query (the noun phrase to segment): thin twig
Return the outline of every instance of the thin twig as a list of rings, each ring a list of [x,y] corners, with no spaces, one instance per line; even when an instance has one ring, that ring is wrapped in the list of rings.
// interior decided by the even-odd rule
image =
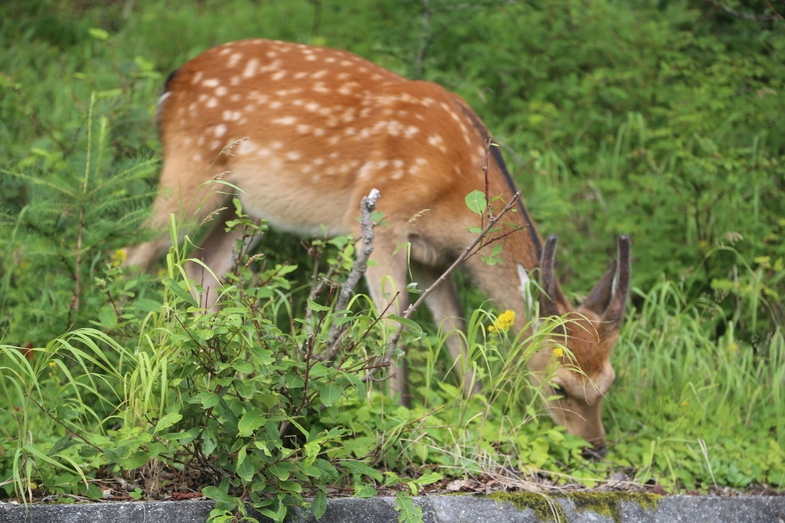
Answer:
[[[354,289],[366,271],[369,258],[373,250],[374,236],[372,214],[381,195],[377,189],[372,189],[368,196],[363,197],[361,204],[361,217],[360,221],[363,249],[358,253],[348,277],[341,287],[340,293],[335,308],[337,320],[342,315],[341,311],[346,309]],[[345,330],[345,324],[339,326],[334,323],[331,328],[326,350],[320,359],[328,361],[334,357],[338,349],[340,339]]]
[[[403,318],[407,319],[411,317],[416,310],[429,295],[433,292],[436,287],[447,279],[455,269],[463,263],[466,259],[472,255],[474,250],[491,230],[508,211],[516,205],[520,197],[520,191],[518,191],[497,216],[492,217],[489,222],[481,232],[474,240],[461,254],[455,261],[433,284],[423,291],[419,298],[415,303],[410,305],[402,315]],[[400,323],[390,342],[389,348],[381,359],[380,357],[374,365],[362,379],[364,381],[372,380],[374,376],[380,368],[388,366],[400,340],[402,333],[405,327]]]

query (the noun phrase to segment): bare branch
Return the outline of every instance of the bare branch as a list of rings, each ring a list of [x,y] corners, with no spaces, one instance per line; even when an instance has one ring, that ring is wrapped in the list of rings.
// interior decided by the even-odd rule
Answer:
[[[372,189],[369,195],[364,197],[361,202],[361,217],[360,221],[362,240],[362,250],[358,252],[351,271],[343,284],[334,311],[343,311],[347,307],[354,289],[366,271],[368,260],[373,250],[374,236],[372,214],[381,195],[377,189]],[[345,330],[344,325],[338,326],[334,323],[331,328],[326,350],[320,359],[329,361],[333,358],[338,349],[340,339]],[[336,318],[340,317],[338,312]]]

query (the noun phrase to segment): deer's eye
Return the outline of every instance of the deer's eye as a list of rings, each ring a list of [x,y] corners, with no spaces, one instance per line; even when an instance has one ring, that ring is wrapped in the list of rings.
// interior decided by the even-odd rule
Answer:
[[[561,398],[565,398],[567,395],[563,387],[555,383],[550,383],[552,390],[553,388],[554,395],[558,396]]]

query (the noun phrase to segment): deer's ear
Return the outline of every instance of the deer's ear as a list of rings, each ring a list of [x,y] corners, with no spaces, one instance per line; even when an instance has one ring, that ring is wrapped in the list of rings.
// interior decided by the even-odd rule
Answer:
[[[608,307],[613,296],[613,282],[616,275],[617,261],[613,260],[610,267],[605,274],[595,286],[583,304],[585,308],[595,313],[599,316],[603,316]]]
[[[562,314],[559,309],[558,302],[561,293],[554,273],[554,262],[557,239],[556,235],[550,235],[547,239],[542,255],[540,266],[540,281],[541,291],[539,295],[540,309],[541,317],[558,316]]]
[[[618,238],[618,263],[619,269],[618,280],[613,297],[602,319],[617,331],[620,327],[623,319],[627,298],[629,291],[631,276],[631,263],[630,258],[631,244],[630,237],[623,235]]]

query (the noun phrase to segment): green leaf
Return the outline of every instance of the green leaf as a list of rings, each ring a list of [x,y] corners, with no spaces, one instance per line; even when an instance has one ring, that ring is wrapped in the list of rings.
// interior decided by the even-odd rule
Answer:
[[[331,310],[331,308],[326,306],[321,305],[315,302],[314,300],[308,299],[308,306],[311,310],[316,312],[329,311]]]
[[[396,505],[395,510],[399,512],[398,522],[417,522],[422,521],[422,509],[415,505],[410,495],[406,492],[398,492],[396,495]]]
[[[302,486],[298,483],[291,481],[279,481],[278,484],[282,489],[287,491],[301,493],[302,491]]]
[[[179,413],[168,413],[158,421],[153,432],[154,434],[159,432],[172,426],[182,420],[183,416]]]
[[[442,479],[443,479],[443,475],[436,472],[429,472],[422,475],[414,481],[421,485],[426,485],[431,484]]]
[[[321,402],[328,407],[333,405],[337,401],[341,398],[342,393],[342,389],[332,382],[328,382],[324,387],[322,387],[319,394]]]
[[[122,460],[121,464],[124,470],[133,470],[139,468],[143,466],[149,461],[151,456],[150,453],[145,451],[146,452],[137,452],[132,454],[128,457]]]
[[[376,480],[377,481],[382,482],[384,479],[383,475],[378,471],[361,462],[348,460],[340,463],[345,467],[353,472],[361,474]]]
[[[487,201],[484,193],[478,190],[474,190],[468,194],[465,198],[465,202],[467,206],[470,210],[476,214],[481,215],[484,213],[487,208]]]
[[[143,71],[152,71],[156,65],[140,56],[136,56],[134,61],[138,68]]]
[[[325,491],[320,489],[316,495],[311,503],[311,510],[316,519],[320,519],[325,512],[327,507],[327,499]]]
[[[246,459],[244,461],[236,466],[235,471],[240,478],[246,483],[253,481],[256,470],[250,460]]]
[[[174,280],[170,278],[164,278],[162,282],[166,288],[170,290],[176,296],[190,305],[194,307],[199,307],[196,301],[191,294],[182,288],[179,283]]]
[[[102,41],[106,41],[109,37],[109,35],[107,31],[103,29],[99,28],[91,28],[87,31],[92,37]]]
[[[206,497],[222,503],[230,504],[236,504],[237,500],[217,487],[209,486],[202,489],[202,494]]]
[[[355,497],[362,498],[368,498],[376,496],[379,493],[376,489],[369,485],[355,485]]]
[[[418,323],[410,319],[406,318],[396,315],[391,314],[385,317],[389,319],[402,324],[410,329],[416,333],[420,333],[421,329]]]
[[[100,310],[98,316],[101,326],[108,328],[115,328],[117,325],[117,317],[116,313],[114,309],[111,305],[104,305]]]
[[[202,447],[202,451],[205,456],[206,457],[212,454],[212,452],[216,449],[218,444],[217,440],[213,434],[209,431],[204,434],[203,438]]]
[[[241,437],[245,437],[249,436],[257,429],[265,424],[267,420],[262,414],[262,411],[255,409],[254,410],[248,411],[243,415],[238,424],[238,435]]]

